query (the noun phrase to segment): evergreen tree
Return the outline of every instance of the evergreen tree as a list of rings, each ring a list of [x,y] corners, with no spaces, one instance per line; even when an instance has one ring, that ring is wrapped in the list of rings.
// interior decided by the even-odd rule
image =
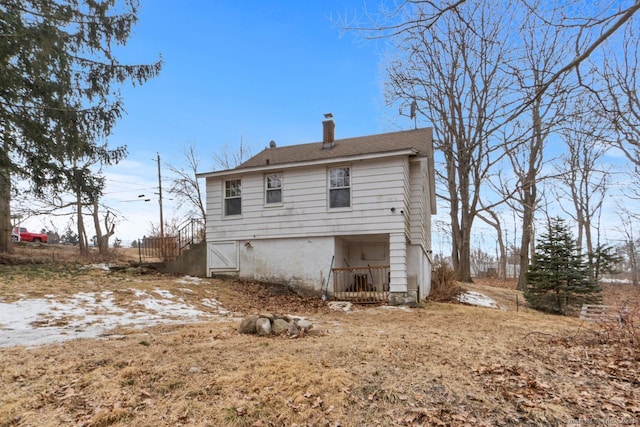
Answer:
[[[61,236],[60,241],[60,243],[67,245],[74,245],[72,246],[78,245],[79,239],[78,240],[78,236],[69,226],[65,231],[65,233]]]
[[[554,218],[549,220],[547,232],[542,234],[531,264],[526,274],[527,287],[524,295],[529,304],[537,310],[564,315],[576,312],[584,304],[593,304],[601,302],[599,294],[601,289],[596,282],[590,279],[589,269],[582,255],[578,251],[577,244],[562,218]]]
[[[121,117],[123,108],[118,85],[126,81],[140,84],[160,73],[161,61],[147,65],[128,65],[119,63],[113,53],[117,46],[126,44],[137,18],[138,0],[0,0],[0,252],[10,252],[10,219],[11,177],[15,175],[30,181],[37,195],[45,189],[55,192],[70,189],[80,192],[92,202],[102,191],[101,178],[94,179],[76,164],[84,159],[103,164],[118,162],[126,153],[126,147],[108,148],[105,141],[117,119]]]
[[[619,273],[617,266],[621,263],[623,259],[615,253],[613,246],[607,246],[599,244],[593,253],[589,254],[593,268],[592,276],[597,282],[602,274],[614,274]]]

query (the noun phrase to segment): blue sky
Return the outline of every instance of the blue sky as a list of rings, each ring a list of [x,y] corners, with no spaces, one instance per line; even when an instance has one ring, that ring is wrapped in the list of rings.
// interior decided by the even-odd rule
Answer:
[[[138,23],[130,42],[119,57],[126,62],[151,62],[162,54],[164,67],[160,76],[137,88],[123,90],[127,115],[116,128],[111,140],[115,144],[126,143],[132,153],[158,150],[172,156],[178,146],[193,144],[204,151],[212,151],[221,144],[237,145],[241,137],[255,148],[267,146],[271,139],[282,145],[319,140],[323,112],[334,112],[337,136],[356,136],[380,131],[389,125],[381,122],[382,103],[378,68],[379,52],[375,43],[356,42],[351,34],[343,35],[330,18],[343,13],[352,14],[361,8],[362,1],[233,1],[183,1],[178,8],[173,1],[143,0]]]
[[[384,109],[379,65],[384,49],[380,42],[364,42],[351,33],[344,34],[336,25],[338,16],[362,16],[364,0],[328,1],[226,1],[193,0],[182,2],[163,0],[142,0],[138,21],[128,45],[118,51],[118,58],[125,63],[150,63],[162,56],[164,66],[160,76],[139,87],[122,86],[122,94],[127,114],[120,120],[109,140],[112,146],[127,145],[130,156],[121,164],[106,171],[109,185],[103,202],[118,210],[126,219],[116,228],[116,236],[126,241],[148,234],[151,223],[159,224],[159,211],[156,192],[158,186],[156,156],[160,153],[163,172],[163,194],[165,198],[170,178],[166,165],[180,166],[184,161],[183,150],[192,144],[200,156],[202,173],[214,169],[213,153],[237,148],[241,139],[255,153],[266,147],[272,139],[280,146],[321,140],[323,113],[334,113],[337,138],[373,134],[387,131],[412,128],[412,122]],[[176,204],[167,199],[163,203],[165,220],[171,216]],[[139,194],[153,197],[151,204],[140,201]]]

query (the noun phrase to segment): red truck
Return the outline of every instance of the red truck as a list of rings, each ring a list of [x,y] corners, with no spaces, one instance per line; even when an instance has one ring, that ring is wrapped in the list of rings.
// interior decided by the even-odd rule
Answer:
[[[47,243],[48,237],[46,234],[29,232],[25,227],[14,227],[12,233],[12,237],[13,241],[39,242]]]

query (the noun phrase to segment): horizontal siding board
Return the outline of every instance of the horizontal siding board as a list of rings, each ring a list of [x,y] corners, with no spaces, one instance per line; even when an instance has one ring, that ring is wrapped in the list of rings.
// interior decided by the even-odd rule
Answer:
[[[351,210],[329,210],[327,203],[327,168],[323,166],[283,171],[283,204],[278,206],[267,206],[264,202],[264,174],[254,173],[242,176],[242,215],[235,217],[223,217],[223,179],[207,179],[207,236],[208,240],[271,237],[309,235],[351,234],[381,232],[405,232],[404,216],[398,212],[408,205],[408,197],[404,178],[408,162],[400,157],[385,161],[378,160],[351,164]],[[394,207],[398,210],[393,214],[389,207]]]

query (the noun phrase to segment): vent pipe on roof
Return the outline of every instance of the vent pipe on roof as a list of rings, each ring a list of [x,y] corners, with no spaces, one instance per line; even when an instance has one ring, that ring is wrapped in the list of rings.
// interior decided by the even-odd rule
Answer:
[[[327,119],[322,122],[323,126],[323,143],[322,148],[327,149],[332,148],[335,144],[335,124],[333,120],[333,116],[332,113],[327,113],[323,116]]]

